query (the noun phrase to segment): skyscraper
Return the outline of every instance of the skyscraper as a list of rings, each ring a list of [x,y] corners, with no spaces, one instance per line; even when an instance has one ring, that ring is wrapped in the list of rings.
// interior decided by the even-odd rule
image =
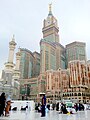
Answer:
[[[59,42],[59,33],[58,35],[59,30],[58,23],[57,24],[57,19],[53,16],[51,8],[51,3],[49,6],[49,13],[46,19],[44,19],[43,24],[42,33],[43,31],[43,39],[41,39],[40,44],[40,52],[41,56],[40,67],[40,72],[43,73],[47,70],[54,69],[52,70],[57,70],[59,67],[64,68],[65,68],[65,49]]]
[[[21,79],[27,79],[33,77],[34,61],[34,57],[31,51],[30,51],[26,49],[21,48],[20,50],[21,52],[21,56],[20,65]]]
[[[66,53],[67,65],[68,67],[68,63],[73,60],[82,60],[86,61],[86,44],[82,42],[75,42],[77,41],[73,42],[69,44],[66,45]]]
[[[35,65],[34,70],[34,74],[35,72],[34,77],[37,77],[40,73],[40,53],[39,53],[35,51],[34,53],[33,51],[34,59],[35,59],[34,62],[35,60],[34,67]]]
[[[40,54],[37,52],[32,53],[30,50],[22,48],[20,48],[21,53],[20,68],[21,75],[21,79],[27,79],[38,76],[40,73]]]

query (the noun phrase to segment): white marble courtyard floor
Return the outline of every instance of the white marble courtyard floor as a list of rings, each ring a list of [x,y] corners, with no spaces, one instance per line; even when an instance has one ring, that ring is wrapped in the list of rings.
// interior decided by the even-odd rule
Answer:
[[[49,113],[47,113],[47,114],[45,117],[41,117],[41,114],[39,113],[34,112],[36,111],[31,111],[23,112],[25,111],[21,112],[22,111],[13,112],[12,110],[9,117],[0,117],[0,120],[90,120],[90,111],[89,110],[87,111],[82,111],[78,112],[75,114],[70,115],[66,114],[59,114],[59,112],[55,111],[49,111]]]

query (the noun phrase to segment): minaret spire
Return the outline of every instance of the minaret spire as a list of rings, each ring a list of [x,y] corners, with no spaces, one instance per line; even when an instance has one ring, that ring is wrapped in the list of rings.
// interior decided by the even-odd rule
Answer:
[[[15,41],[15,35],[13,33],[12,40],[13,41]]]
[[[9,43],[9,52],[8,61],[9,63],[13,63],[14,55],[14,49],[15,51],[16,44],[14,36],[14,34],[10,42]]]
[[[52,3],[50,3],[49,6],[49,15],[52,15]]]

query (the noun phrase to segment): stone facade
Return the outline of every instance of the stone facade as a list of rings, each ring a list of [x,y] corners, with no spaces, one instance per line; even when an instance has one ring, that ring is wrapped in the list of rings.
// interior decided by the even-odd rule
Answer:
[[[85,61],[82,61],[77,60],[69,62],[69,66],[68,69],[58,69],[57,71],[53,70],[47,70],[44,75],[45,75],[45,84],[46,88],[44,92],[46,93],[47,99],[48,101],[61,100],[66,99],[70,99],[70,100],[79,102],[88,103],[90,102],[90,74],[89,76],[90,72],[89,66],[90,68],[90,63],[86,64],[85,65]],[[41,87],[37,88],[40,89],[40,88]]]

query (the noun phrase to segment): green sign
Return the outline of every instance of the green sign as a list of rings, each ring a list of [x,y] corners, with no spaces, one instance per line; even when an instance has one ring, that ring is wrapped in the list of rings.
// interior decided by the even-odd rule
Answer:
[[[20,89],[20,94],[21,94],[25,95],[26,91],[25,87],[23,85]]]
[[[28,84],[24,86],[21,86],[20,90],[20,94],[29,96],[30,94],[30,84]]]

